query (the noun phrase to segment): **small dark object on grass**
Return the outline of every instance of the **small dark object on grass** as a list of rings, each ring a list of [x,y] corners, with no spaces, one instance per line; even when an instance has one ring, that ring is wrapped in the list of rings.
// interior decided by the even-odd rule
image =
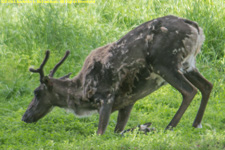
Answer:
[[[150,126],[153,124],[149,122],[150,123],[144,123],[146,124],[139,125],[136,127],[125,130],[120,133],[122,135],[123,135],[128,132],[132,132],[137,129],[138,131],[138,132],[146,134],[149,132],[152,132],[156,130],[154,127],[150,128]]]

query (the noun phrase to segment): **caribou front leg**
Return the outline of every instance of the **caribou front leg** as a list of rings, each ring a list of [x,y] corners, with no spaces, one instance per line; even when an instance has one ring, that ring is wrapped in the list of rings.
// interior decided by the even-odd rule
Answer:
[[[117,122],[114,132],[118,133],[123,131],[125,126],[126,125],[130,115],[130,113],[133,107],[133,103],[132,105],[127,106],[124,108],[119,110],[118,116],[117,118]]]
[[[110,98],[106,100],[104,100],[99,112],[100,115],[99,120],[98,129],[97,134],[100,135],[104,134],[105,131],[107,127],[111,113],[112,108],[114,100],[114,98]]]

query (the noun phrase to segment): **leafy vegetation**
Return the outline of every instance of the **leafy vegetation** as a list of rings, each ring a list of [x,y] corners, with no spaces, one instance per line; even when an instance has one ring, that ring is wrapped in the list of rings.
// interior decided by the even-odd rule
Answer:
[[[100,0],[96,0],[96,4],[4,4],[0,4],[0,100],[0,149],[189,149],[200,149],[204,150],[221,149],[225,149],[225,31],[225,5],[223,1],[219,0],[199,0],[195,1],[185,0],[156,0],[152,1],[144,0],[137,1],[123,0],[125,1],[113,0],[108,1]],[[78,118],[62,109],[56,108],[48,115],[35,124],[26,124],[20,120],[33,96],[33,91],[39,84],[39,79],[38,75],[29,73],[28,68],[32,66],[38,66],[42,60],[46,49],[51,49],[51,56],[45,68],[45,73],[47,74],[68,48],[72,51],[68,59],[57,72],[56,76],[62,76],[72,71],[74,77],[79,72],[86,57],[91,50],[117,40],[135,27],[148,20],[169,14],[173,14],[196,21],[204,30],[206,38],[201,54],[197,57],[197,66],[204,76],[214,84],[214,86],[202,123],[203,129],[193,129],[191,125],[197,112],[202,96],[198,93],[176,128],[172,131],[164,131],[164,129],[178,109],[181,102],[181,95],[173,88],[169,85],[163,87],[154,93],[137,102],[132,112],[126,128],[130,128],[142,123],[151,122],[156,129],[156,131],[147,135],[139,134],[136,132],[127,134],[123,137],[118,134],[112,133],[116,123],[117,113],[112,114],[109,125],[106,132],[103,136],[96,136],[96,132],[98,124],[98,114],[94,115],[88,118]]]

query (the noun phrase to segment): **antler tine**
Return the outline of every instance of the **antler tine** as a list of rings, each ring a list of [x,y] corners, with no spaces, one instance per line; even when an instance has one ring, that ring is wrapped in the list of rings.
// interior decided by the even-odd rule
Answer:
[[[38,69],[29,68],[30,73],[31,72],[38,73],[40,74],[40,81],[42,84],[42,80],[44,76],[44,73],[43,68],[47,61],[49,57],[50,51],[48,50],[47,49],[45,57],[42,63]]]
[[[52,71],[51,69],[49,76],[52,77],[53,77],[55,72],[56,72],[58,68],[65,60],[68,56],[70,52],[71,51],[67,50],[64,56],[58,64],[57,63],[53,69]]]

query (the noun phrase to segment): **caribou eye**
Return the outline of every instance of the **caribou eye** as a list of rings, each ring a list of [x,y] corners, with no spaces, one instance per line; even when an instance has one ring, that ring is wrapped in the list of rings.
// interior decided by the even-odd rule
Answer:
[[[34,89],[34,93],[35,97],[40,97],[42,92],[41,91],[40,89],[36,89],[35,91]]]
[[[40,92],[34,92],[35,97],[39,97],[40,96]]]

